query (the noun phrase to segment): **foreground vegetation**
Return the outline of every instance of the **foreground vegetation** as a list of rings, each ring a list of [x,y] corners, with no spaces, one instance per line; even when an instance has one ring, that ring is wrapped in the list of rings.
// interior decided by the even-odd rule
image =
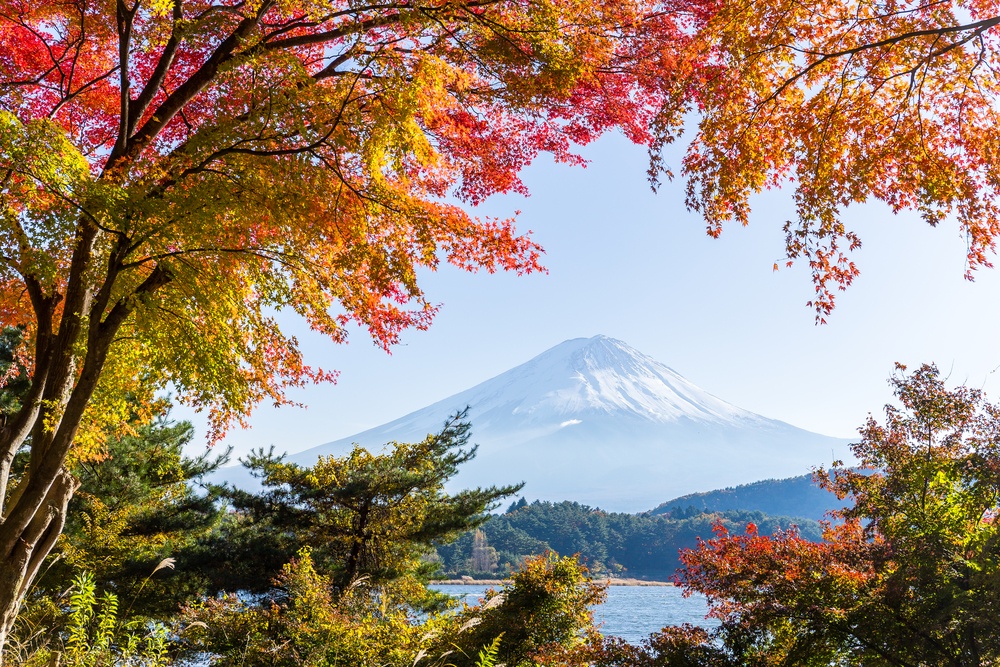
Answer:
[[[819,482],[845,501],[846,509],[823,526],[821,542],[792,527],[767,535],[753,522],[735,529],[716,520],[714,536],[683,552],[680,584],[708,596],[718,628],[666,627],[638,646],[598,634],[590,609],[604,594],[577,559],[550,553],[522,560],[505,584],[476,606],[447,611],[448,603],[425,585],[438,568],[434,558],[468,539],[484,550],[487,526],[495,522],[513,535],[525,525],[547,521],[575,539],[615,535],[622,525],[661,526],[670,518],[604,514],[575,504],[513,503],[507,513],[489,519],[488,511],[519,487],[476,489],[448,495],[442,486],[476,450],[468,444],[469,426],[459,415],[421,443],[399,443],[381,456],[358,449],[346,457],[321,459],[307,470],[260,451],[247,461],[264,485],[257,495],[216,487],[197,493],[194,482],[223,459],[186,459],[181,452],[191,430],[161,418],[110,444],[111,459],[80,466],[81,491],[73,502],[72,520],[19,614],[4,657],[8,664],[81,666],[116,665],[314,666],[382,665],[391,666],[735,667],[745,665],[994,665],[1000,663],[1000,628],[996,592],[1000,586],[1000,529],[996,521],[1000,491],[1000,409],[969,388],[947,389],[932,365],[892,380],[901,406],[888,408],[885,425],[870,419],[854,449],[861,466],[819,471]]]
[[[664,633],[691,665],[1000,665],[1000,620],[997,592],[1000,581],[1000,525],[997,521],[1000,495],[1000,405],[988,403],[979,390],[964,387],[948,390],[935,366],[924,366],[907,375],[902,365],[892,383],[900,406],[887,406],[885,424],[870,417],[853,449],[861,467],[819,472],[822,485],[854,503],[825,529],[823,544],[808,541],[792,530],[767,539],[751,525],[738,535],[719,528],[716,537],[685,554],[681,580],[686,589],[708,594],[721,626],[710,634],[689,629]]]
[[[195,493],[194,482],[226,458],[187,460],[181,452],[191,427],[161,419],[139,430],[142,435],[111,442],[112,459],[80,467],[84,484],[74,502],[71,522],[19,615],[5,655],[7,663],[32,666],[163,665],[457,665],[528,664],[587,641],[600,641],[592,622],[591,607],[603,600],[603,589],[575,559],[550,553],[524,561],[503,587],[489,593],[482,606],[448,609],[450,602],[424,585],[436,568],[425,557],[431,549],[484,522],[497,501],[518,491],[517,486],[444,493],[441,487],[476,450],[468,445],[469,424],[457,417],[420,443],[396,443],[390,452],[375,456],[359,448],[344,458],[325,458],[307,470],[260,451],[245,462],[260,476],[265,490],[256,494],[209,486],[206,494]]]

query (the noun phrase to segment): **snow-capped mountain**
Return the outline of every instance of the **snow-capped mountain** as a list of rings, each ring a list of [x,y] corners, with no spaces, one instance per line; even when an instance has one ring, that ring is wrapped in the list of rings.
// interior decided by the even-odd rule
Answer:
[[[663,364],[612,338],[571,339],[492,379],[384,425],[292,455],[289,460],[309,466],[321,455],[344,454],[355,443],[375,451],[388,442],[416,440],[439,430],[448,416],[469,405],[474,441],[480,445],[477,458],[466,465],[452,483],[453,488],[527,482],[521,493],[530,499],[572,500],[614,511],[645,511],[671,497],[765,479],[801,475],[816,466],[847,456],[847,441],[816,434],[746,411],[705,392]],[[237,482],[238,471],[225,475]]]

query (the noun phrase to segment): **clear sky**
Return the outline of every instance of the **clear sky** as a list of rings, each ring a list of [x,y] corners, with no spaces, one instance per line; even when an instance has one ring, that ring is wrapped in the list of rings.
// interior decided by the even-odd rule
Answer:
[[[288,328],[299,336],[311,364],[342,372],[337,384],[312,387],[292,395],[308,409],[260,407],[252,418],[252,429],[232,431],[227,439],[240,454],[253,447],[272,445],[292,453],[379,425],[492,377],[567,339],[606,333],[668,365],[707,391],[741,407],[827,435],[853,437],[869,411],[878,413],[891,396],[887,383],[895,361],[913,365],[932,360],[955,382],[982,387],[1000,401],[1000,347],[996,338],[1000,321],[1000,270],[981,269],[974,282],[964,281],[965,241],[954,224],[931,228],[913,216],[895,216],[877,204],[849,209],[843,218],[862,235],[863,247],[855,256],[863,275],[844,294],[826,326],[815,326],[813,311],[805,306],[813,289],[804,265],[773,272],[772,265],[784,257],[782,223],[793,215],[789,192],[770,192],[755,199],[751,226],[728,228],[720,239],[709,239],[698,216],[684,209],[682,181],[667,183],[654,195],[646,182],[646,150],[612,135],[583,150],[590,163],[585,169],[539,160],[523,174],[532,196],[495,197],[480,208],[483,215],[506,215],[520,209],[519,229],[530,230],[545,249],[546,275],[469,274],[446,265],[422,281],[431,300],[443,308],[428,332],[408,332],[390,356],[373,346],[363,331],[354,332],[348,345],[335,346],[290,319]],[[203,420],[181,408],[173,416],[192,419],[203,435]]]

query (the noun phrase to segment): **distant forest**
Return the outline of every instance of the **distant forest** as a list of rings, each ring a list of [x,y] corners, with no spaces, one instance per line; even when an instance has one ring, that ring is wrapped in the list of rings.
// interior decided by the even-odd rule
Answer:
[[[478,530],[467,533],[451,544],[439,546],[432,557],[447,576],[470,576],[477,578],[504,576],[517,567],[526,557],[551,550],[563,555],[577,554],[594,574],[661,580],[670,579],[679,566],[678,549],[695,547],[698,538],[711,538],[713,524],[720,522],[732,531],[743,531],[748,523],[755,523],[763,535],[796,525],[804,538],[817,541],[821,540],[821,527],[815,520],[768,515],[760,511],[730,510],[721,512],[707,511],[691,506],[656,515],[607,512],[574,502],[526,502],[523,498],[511,505],[504,514],[494,516]]]
[[[732,510],[755,510],[776,516],[790,516],[820,519],[830,510],[842,508],[845,502],[838,500],[834,494],[821,488],[814,482],[811,474],[785,479],[771,479],[734,487],[683,496],[666,502],[652,510],[651,514],[657,515],[695,508],[702,511],[713,512]]]

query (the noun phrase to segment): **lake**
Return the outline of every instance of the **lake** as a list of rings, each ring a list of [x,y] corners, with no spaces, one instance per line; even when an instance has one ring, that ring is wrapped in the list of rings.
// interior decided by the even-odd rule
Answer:
[[[595,609],[595,621],[599,623],[602,633],[609,636],[618,636],[632,643],[638,643],[652,633],[667,625],[678,625],[683,623],[711,627],[717,624],[715,620],[706,620],[707,604],[703,596],[683,597],[681,589],[673,586],[609,586],[607,590],[607,601]],[[432,585],[434,589],[447,593],[471,605],[475,605],[489,587],[472,585]]]

